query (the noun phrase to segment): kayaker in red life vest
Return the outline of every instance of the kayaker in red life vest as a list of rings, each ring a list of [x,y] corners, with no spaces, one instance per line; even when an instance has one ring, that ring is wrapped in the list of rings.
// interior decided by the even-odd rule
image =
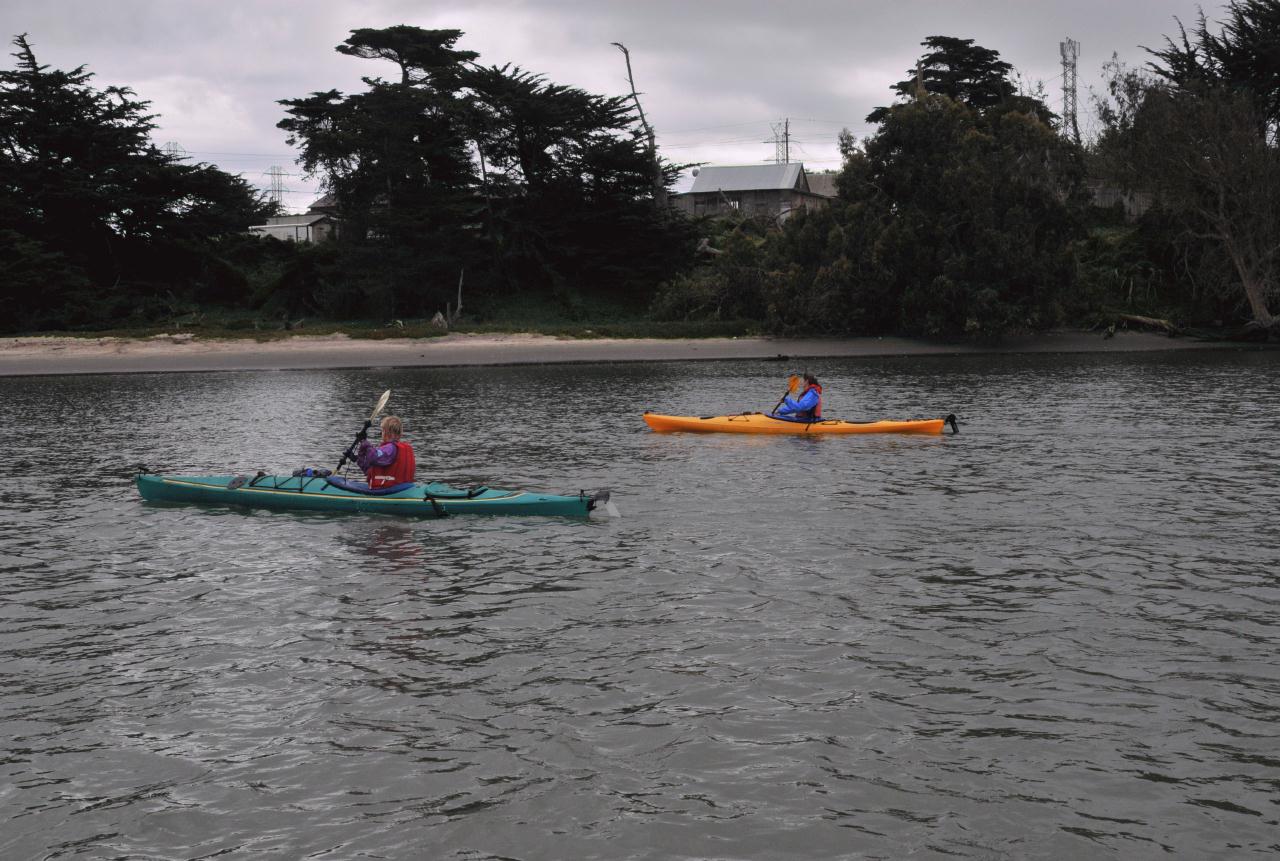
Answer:
[[[815,376],[805,374],[801,385],[792,389],[773,413],[775,417],[792,421],[809,422],[822,420],[822,388]]]
[[[380,424],[382,443],[376,447],[366,439],[361,441],[357,453],[357,466],[365,472],[369,488],[376,490],[415,480],[416,462],[412,446],[401,439],[403,430],[401,420],[393,415],[383,418]]]

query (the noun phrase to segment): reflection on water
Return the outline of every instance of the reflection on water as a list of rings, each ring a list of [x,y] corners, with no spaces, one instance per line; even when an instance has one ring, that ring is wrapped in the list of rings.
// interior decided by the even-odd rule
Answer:
[[[0,380],[0,410],[19,481],[0,488],[0,721],[6,787],[0,797],[0,857],[244,857],[272,852],[288,857],[891,857],[1268,856],[1276,854],[1280,691],[1276,417],[1280,412],[1280,358],[1263,352],[1202,355],[984,357],[813,361],[832,416],[863,419],[960,415],[959,437],[764,438],[649,434],[638,416],[644,408],[702,415],[771,406],[789,368],[766,362],[474,369],[171,375]],[[130,464],[201,474],[331,465],[378,393],[389,386],[426,478],[560,491],[611,486],[623,519],[457,518],[424,521],[141,505],[128,481]]]

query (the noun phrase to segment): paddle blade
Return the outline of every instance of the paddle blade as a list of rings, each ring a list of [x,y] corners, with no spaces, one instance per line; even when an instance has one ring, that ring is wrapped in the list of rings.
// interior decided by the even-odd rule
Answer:
[[[379,414],[385,409],[391,395],[391,390],[386,390],[379,399],[369,418],[370,423],[374,422]]]

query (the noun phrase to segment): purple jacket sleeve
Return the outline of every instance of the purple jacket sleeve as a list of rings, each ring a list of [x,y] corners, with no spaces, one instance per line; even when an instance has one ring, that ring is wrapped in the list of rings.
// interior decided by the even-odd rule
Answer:
[[[395,462],[398,451],[394,443],[387,443],[376,447],[367,440],[362,440],[358,449],[356,461],[359,468],[366,472],[373,466],[388,466]]]

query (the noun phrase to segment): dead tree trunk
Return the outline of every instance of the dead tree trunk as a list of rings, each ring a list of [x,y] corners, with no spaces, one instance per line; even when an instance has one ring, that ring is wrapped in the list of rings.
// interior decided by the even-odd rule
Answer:
[[[1251,265],[1239,248],[1237,242],[1229,236],[1226,243],[1228,252],[1239,275],[1255,322],[1261,327],[1273,327],[1276,323],[1276,319],[1269,310],[1266,299],[1266,291],[1267,285],[1264,278],[1259,276],[1259,271],[1264,267]]]
[[[645,130],[648,142],[648,149],[650,157],[655,204],[661,209],[665,210],[668,204],[666,187],[656,148],[656,136],[654,131],[647,121],[635,87],[630,60],[629,51],[622,43],[614,42],[613,44],[621,50],[625,57],[629,84],[631,88],[631,94],[637,108],[639,119]]]

